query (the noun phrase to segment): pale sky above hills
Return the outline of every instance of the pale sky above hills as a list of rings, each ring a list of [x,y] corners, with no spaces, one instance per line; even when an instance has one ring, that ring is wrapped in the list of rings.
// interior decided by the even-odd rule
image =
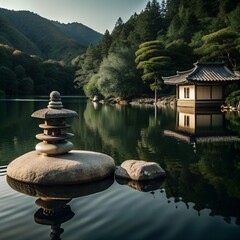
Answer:
[[[83,24],[103,34],[107,28],[111,32],[113,29],[118,18],[121,17],[125,23],[135,12],[140,13],[144,9],[146,5],[149,0],[0,0],[0,8],[4,8],[12,10],[27,10],[36,13],[41,16],[51,20],[55,20],[64,23],[78,22]]]

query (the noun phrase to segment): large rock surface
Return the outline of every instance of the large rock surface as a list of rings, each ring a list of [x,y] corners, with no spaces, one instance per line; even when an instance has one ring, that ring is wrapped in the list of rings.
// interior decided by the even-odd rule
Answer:
[[[125,160],[121,165],[115,172],[115,176],[118,177],[123,178],[140,181],[145,180],[151,180],[159,178],[165,177],[166,175],[165,171],[156,163],[154,162],[148,162],[140,160]]]
[[[90,182],[97,180],[103,179],[114,174],[115,169],[115,165],[114,161],[110,156],[100,153],[96,152],[84,151],[77,151],[73,150],[68,153],[60,155],[52,156],[45,156],[40,154],[36,151],[29,152],[23,155],[11,162],[8,166],[7,171],[7,175],[11,178],[23,182],[36,184],[49,185],[68,184],[72,184]]]

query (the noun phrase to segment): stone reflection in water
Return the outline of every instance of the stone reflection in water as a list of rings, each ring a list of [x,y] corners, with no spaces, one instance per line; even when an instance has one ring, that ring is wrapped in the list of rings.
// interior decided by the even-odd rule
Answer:
[[[164,179],[158,179],[141,181],[130,180],[122,178],[120,178],[116,177],[116,182],[121,185],[126,185],[138,191],[145,192],[150,192],[153,196],[155,195],[155,191],[160,190],[160,192],[162,192],[162,188],[161,186],[163,183]]]
[[[34,219],[36,223],[44,225],[50,225],[51,227],[51,231],[50,235],[51,239],[58,240],[62,239],[60,237],[64,230],[65,229],[61,228],[61,224],[70,220],[74,215],[75,214],[71,211],[71,207],[66,204],[72,200],[70,199],[60,199],[42,198],[38,198],[35,203],[39,208],[34,215]]]
[[[51,239],[56,240],[61,240],[61,235],[65,230],[60,226],[74,217],[74,213],[72,212],[71,208],[68,204],[72,199],[92,194],[103,191],[109,188],[113,184],[114,178],[107,178],[103,180],[93,182],[84,184],[66,185],[48,186],[29,184],[17,181],[7,177],[7,181],[10,187],[19,192],[24,194],[38,198],[35,202],[39,209],[35,212],[34,217],[35,222],[39,224],[51,226],[51,231],[50,235]]]

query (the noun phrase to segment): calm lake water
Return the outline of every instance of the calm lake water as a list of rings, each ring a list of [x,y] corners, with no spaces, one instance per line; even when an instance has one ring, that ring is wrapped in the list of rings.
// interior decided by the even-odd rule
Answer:
[[[76,135],[71,140],[74,145],[74,149],[91,150],[105,153],[113,157],[117,166],[127,159],[139,159],[158,162],[167,174],[166,180],[142,185],[135,182],[127,182],[111,179],[97,183],[58,189],[54,188],[37,188],[7,180],[4,171],[0,169],[0,240],[60,239],[67,240],[73,239],[94,240],[110,239],[139,240],[216,239],[221,240],[240,239],[240,142],[238,136],[240,132],[240,118],[238,113],[222,113],[218,111],[206,111],[192,112],[187,109],[177,109],[168,107],[156,109],[152,106],[128,106],[96,105],[82,98],[62,98],[64,107],[78,112],[79,118],[68,120],[72,127],[69,131]],[[49,101],[47,97],[35,99],[18,99],[0,100],[0,166],[6,165],[20,155],[32,150],[39,141],[34,136],[42,131],[37,126],[41,121],[30,117],[34,111],[46,107]],[[57,206],[59,211],[58,220],[46,217],[40,210],[44,204],[53,208]],[[41,200],[35,196],[43,195],[49,197]],[[52,200],[60,196],[66,200]]]

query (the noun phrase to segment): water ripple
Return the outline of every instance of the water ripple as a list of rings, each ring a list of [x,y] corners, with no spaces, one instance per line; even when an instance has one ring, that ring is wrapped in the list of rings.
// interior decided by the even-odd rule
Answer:
[[[126,186],[115,183],[105,191],[74,199],[69,204],[72,210],[76,214],[73,218],[63,224],[64,232],[61,239],[72,240],[70,239],[97,240],[109,239],[118,240],[122,239],[127,240],[177,240],[182,239],[186,240],[215,239],[238,239],[240,232],[240,226],[228,224],[219,216],[213,217],[209,215],[210,210],[206,209],[199,214],[194,208],[194,204],[190,203],[187,205],[182,202],[169,201],[165,194],[157,190],[152,193],[146,192],[140,192]],[[1,193],[0,204],[1,208],[0,217],[0,224],[1,240],[16,239],[20,240],[22,239],[26,240],[30,239],[41,240],[49,239],[50,230],[50,226],[40,225],[34,222],[33,216],[38,208],[34,203],[36,199],[32,197],[26,196],[11,189],[7,184],[4,177],[0,177],[0,189]]]

